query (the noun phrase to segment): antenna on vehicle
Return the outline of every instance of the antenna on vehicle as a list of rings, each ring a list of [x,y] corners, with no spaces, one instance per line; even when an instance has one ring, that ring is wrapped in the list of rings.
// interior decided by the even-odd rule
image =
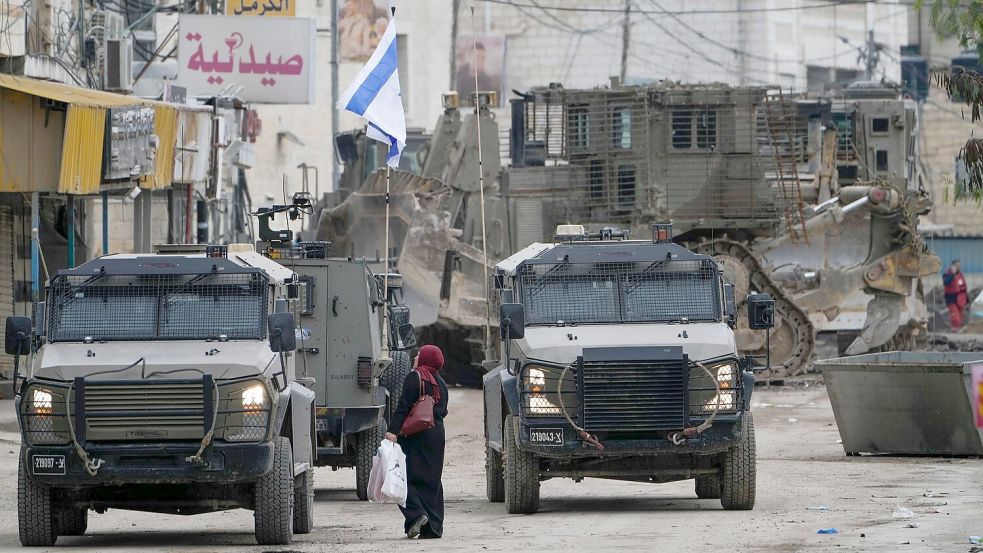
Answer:
[[[486,224],[482,156],[480,102],[477,57],[477,39],[475,21],[475,10],[472,3],[470,9],[472,28],[472,40],[473,62],[475,89],[473,98],[477,128],[478,163],[479,183],[479,193],[481,217],[482,252],[483,256],[482,279],[486,307],[485,334],[485,357],[489,356],[491,349],[491,302],[488,289],[488,262]]]

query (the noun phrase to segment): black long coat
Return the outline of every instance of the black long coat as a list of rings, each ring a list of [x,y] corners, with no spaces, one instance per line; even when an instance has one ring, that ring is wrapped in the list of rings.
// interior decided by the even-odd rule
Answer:
[[[429,522],[421,531],[420,538],[439,538],[442,534],[444,514],[444,500],[441,480],[445,446],[444,419],[448,412],[448,388],[439,374],[436,378],[440,389],[440,401],[434,405],[435,427],[410,437],[398,436],[398,443],[407,457],[408,496],[405,508],[400,508],[405,517],[404,530],[408,532],[413,522],[423,515],[428,516]],[[404,381],[401,397],[389,425],[389,432],[398,435],[406,417],[420,396],[420,380],[417,371],[411,371]],[[432,395],[432,385],[424,380],[425,395]]]

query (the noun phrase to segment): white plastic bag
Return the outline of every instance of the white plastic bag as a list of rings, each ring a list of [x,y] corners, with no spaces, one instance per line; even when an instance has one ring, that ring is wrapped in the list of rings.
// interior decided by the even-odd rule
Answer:
[[[395,503],[405,508],[408,489],[407,485],[406,458],[399,445],[388,440],[383,440],[373,459],[373,465],[367,490],[370,501],[378,503]]]
[[[382,487],[384,480],[384,470],[378,453],[372,458],[372,466],[367,487],[367,496],[370,502],[381,503],[385,503],[385,497],[382,493]]]

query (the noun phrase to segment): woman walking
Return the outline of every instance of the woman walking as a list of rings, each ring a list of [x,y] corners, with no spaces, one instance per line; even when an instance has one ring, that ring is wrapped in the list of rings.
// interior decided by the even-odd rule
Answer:
[[[430,395],[434,400],[434,427],[411,436],[398,436],[398,442],[407,458],[408,495],[405,508],[400,507],[405,518],[404,529],[408,538],[440,538],[442,534],[444,504],[441,478],[444,458],[445,438],[443,419],[447,415],[448,393],[446,384],[439,374],[444,364],[443,354],[437,346],[424,345],[414,361],[414,370],[405,379],[400,400],[390,422],[386,438],[395,442],[409,412],[422,395]]]

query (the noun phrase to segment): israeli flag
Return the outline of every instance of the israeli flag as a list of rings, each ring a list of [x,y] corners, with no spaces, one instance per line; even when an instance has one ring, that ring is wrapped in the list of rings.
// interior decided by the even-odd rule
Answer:
[[[365,118],[368,124],[367,136],[389,145],[387,162],[390,167],[397,168],[406,139],[406,131],[405,118],[400,93],[395,18],[390,21],[380,43],[367,63],[343,94],[338,102],[337,107],[349,111]]]

